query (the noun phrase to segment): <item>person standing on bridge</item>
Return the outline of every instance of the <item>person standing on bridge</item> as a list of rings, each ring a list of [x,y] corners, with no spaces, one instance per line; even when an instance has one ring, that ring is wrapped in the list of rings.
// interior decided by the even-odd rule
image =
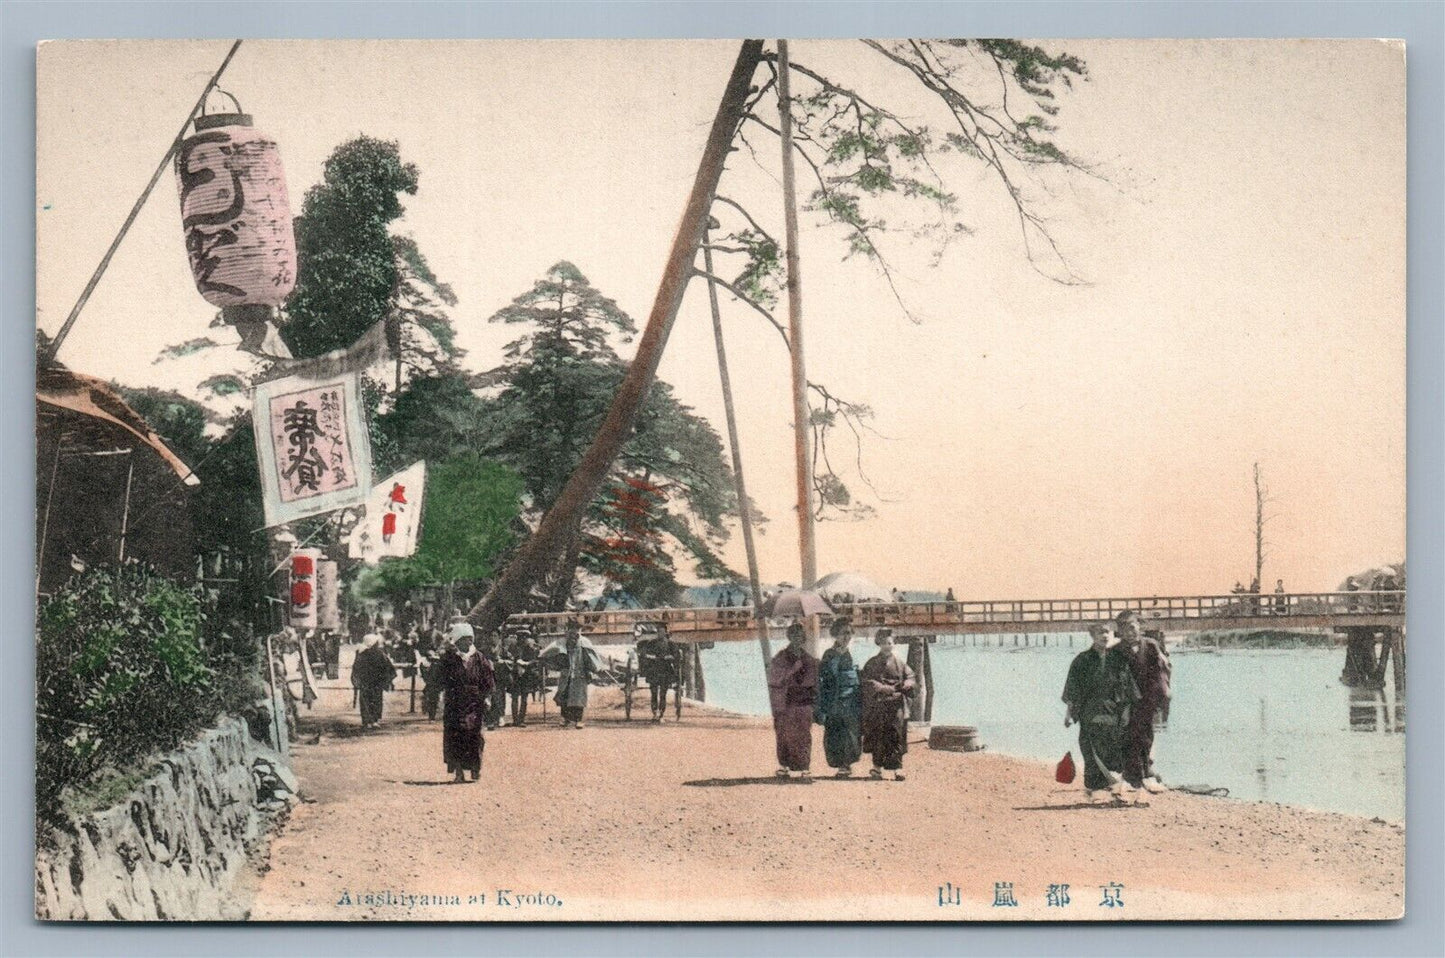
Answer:
[[[493,679],[490,665],[473,646],[474,641],[469,625],[466,631],[452,628],[453,636],[440,664],[441,682],[443,693],[443,758],[456,783],[465,782],[464,773],[469,772],[473,782],[478,781],[484,747],[483,728],[486,697],[493,692]]]
[[[824,726],[824,753],[829,766],[837,770],[836,776],[842,778],[851,777],[853,765],[861,758],[861,703],[859,695],[859,676],[850,651],[852,635],[851,620],[840,616],[829,628],[835,643],[823,652],[819,667],[818,697],[815,708],[815,721]]]
[[[893,771],[895,780],[903,781],[902,761],[907,749],[907,704],[917,679],[907,664],[896,657],[891,628],[878,629],[875,640],[879,650],[863,667],[860,673],[862,708],[862,747],[872,755],[871,779],[880,779],[884,769]]]
[[[809,654],[805,646],[806,633],[801,622],[793,622],[787,629],[787,645],[771,661],[768,672],[768,681],[779,767],[775,773],[778,778],[786,778],[795,770],[805,778],[810,776],[813,716],[818,688],[818,661]]]
[[[1118,614],[1116,624],[1121,646],[1128,655],[1140,698],[1129,715],[1125,738],[1124,777],[1130,786],[1154,793],[1167,791],[1154,770],[1152,756],[1156,719],[1167,716],[1171,690],[1172,666],[1161,642],[1144,634],[1138,613],[1131,609]]]
[[[1107,802],[1109,790],[1118,798],[1131,789],[1124,780],[1125,735],[1132,707],[1140,697],[1128,655],[1117,645],[1110,647],[1110,630],[1103,622],[1089,626],[1092,646],[1075,657],[1069,669],[1062,697],[1067,707],[1065,728],[1075,721],[1079,726],[1079,745],[1085,768],[1084,785],[1091,803]]]

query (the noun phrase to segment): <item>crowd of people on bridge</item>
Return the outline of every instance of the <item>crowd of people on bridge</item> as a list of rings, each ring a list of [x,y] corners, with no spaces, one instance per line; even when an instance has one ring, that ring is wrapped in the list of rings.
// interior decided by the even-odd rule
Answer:
[[[1171,665],[1162,634],[1144,632],[1138,613],[1130,610],[1120,613],[1112,626],[1102,622],[1090,626],[1091,646],[1075,657],[1070,665],[1062,697],[1066,707],[1065,726],[1079,724],[1079,746],[1084,764],[1084,786],[1092,803],[1127,803],[1140,789],[1154,794],[1166,790],[1152,762],[1156,723],[1167,721],[1171,691]]]

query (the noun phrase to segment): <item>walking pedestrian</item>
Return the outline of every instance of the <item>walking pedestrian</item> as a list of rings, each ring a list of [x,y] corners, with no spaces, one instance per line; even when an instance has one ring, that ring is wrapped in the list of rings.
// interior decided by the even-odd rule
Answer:
[[[470,773],[472,782],[479,779],[484,741],[482,729],[486,696],[492,693],[493,683],[490,666],[474,648],[472,635],[462,633],[452,640],[442,658],[440,670],[443,695],[443,759],[455,783],[465,782],[464,773]]]
[[[769,668],[768,680],[779,767],[775,773],[778,778],[786,778],[795,771],[805,778],[810,777],[813,714],[817,696],[818,678],[818,660],[812,657],[805,648],[805,631],[802,623],[794,622],[787,629],[787,646],[773,658]]]
[[[893,770],[895,780],[903,781],[902,760],[907,751],[907,705],[916,681],[913,671],[894,654],[894,643],[891,629],[878,629],[875,641],[879,651],[863,667],[860,673],[862,705],[862,749],[872,755],[871,779],[880,779],[884,770]]]
[[[565,662],[560,675],[555,701],[561,709],[562,727],[582,728],[585,709],[588,702],[588,688],[592,679],[600,669],[600,662],[590,644],[584,645],[581,640],[579,624],[574,620],[567,624],[565,644]]]
[[[1140,697],[1128,656],[1118,644],[1110,646],[1110,631],[1105,623],[1090,625],[1091,647],[1078,654],[1070,665],[1062,697],[1067,707],[1065,727],[1075,722],[1079,724],[1079,746],[1085,767],[1084,784],[1089,800],[1097,804],[1108,801],[1110,792],[1120,799],[1133,789],[1124,779],[1125,737],[1131,710]]]
[[[851,776],[853,765],[861,758],[861,701],[859,693],[859,676],[851,654],[850,646],[853,634],[850,619],[842,617],[833,622],[829,630],[835,642],[821,656],[819,668],[818,697],[815,709],[815,721],[824,726],[824,752],[828,765],[836,770],[836,777],[845,778]]]
[[[366,729],[378,725],[382,716],[384,692],[393,688],[395,668],[381,645],[381,636],[372,631],[363,638],[362,648],[358,651],[353,661],[351,677],[353,686],[357,690],[362,728]]]
[[[488,699],[487,707],[484,714],[485,729],[489,731],[499,728],[504,720],[506,705],[507,669],[502,660],[501,641],[499,636],[493,633],[484,640],[481,652],[493,674],[494,688]]]
[[[513,727],[525,727],[529,699],[541,686],[541,665],[538,659],[538,649],[530,631],[518,634],[512,657],[511,683],[509,688]]]
[[[1152,754],[1156,718],[1166,718],[1171,693],[1171,664],[1162,643],[1155,638],[1144,634],[1138,613],[1127,609],[1116,617],[1116,627],[1121,646],[1128,656],[1140,697],[1130,714],[1126,731],[1124,777],[1130,786],[1154,793],[1166,791],[1153,766]]]

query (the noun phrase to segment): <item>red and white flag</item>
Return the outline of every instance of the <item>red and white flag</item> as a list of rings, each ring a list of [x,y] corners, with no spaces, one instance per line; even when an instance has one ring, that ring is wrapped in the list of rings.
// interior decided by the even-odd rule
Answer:
[[[383,556],[405,557],[415,553],[419,537],[425,485],[425,461],[419,461],[411,466],[374,484],[365,506],[365,515],[352,532],[349,541],[349,557],[375,565]]]

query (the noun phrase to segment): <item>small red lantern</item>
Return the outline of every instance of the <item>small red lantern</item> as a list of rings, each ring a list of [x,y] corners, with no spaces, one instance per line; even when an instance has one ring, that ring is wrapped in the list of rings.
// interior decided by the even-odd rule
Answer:
[[[237,109],[236,113],[201,115],[194,120],[195,133],[181,143],[176,160],[185,243],[197,289],[208,302],[221,307],[273,307],[282,304],[296,285],[296,256],[294,232],[281,159],[275,141],[252,126],[252,118]]]
[[[321,557],[320,549],[308,549],[293,551],[290,562],[290,581],[288,599],[288,621],[292,627],[300,629],[313,629],[318,627],[317,604],[315,600],[317,564]]]

